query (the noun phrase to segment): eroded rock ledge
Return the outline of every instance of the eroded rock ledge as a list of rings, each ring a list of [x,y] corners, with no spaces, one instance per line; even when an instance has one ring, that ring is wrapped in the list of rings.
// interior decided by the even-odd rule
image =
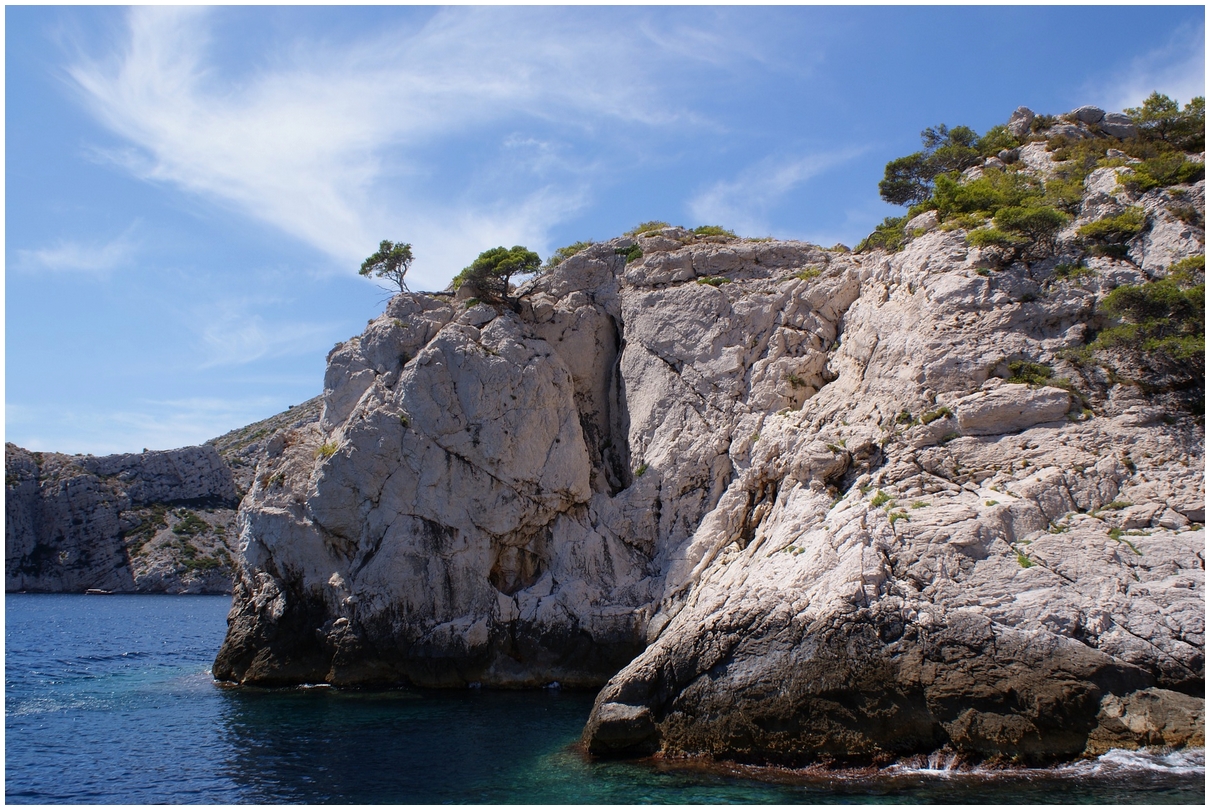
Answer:
[[[1068,361],[1096,324],[1097,302],[1114,286],[1160,276],[1172,261],[1204,252],[1201,232],[1167,230],[1164,208],[1151,206],[1150,225],[1130,246],[1130,258],[1093,260],[1095,272],[1068,279],[1055,274],[1076,231],[1060,235],[1053,258],[996,267],[958,231],[925,230],[900,253],[855,255],[795,242],[702,238],[674,227],[638,240],[643,257],[626,264],[627,237],[590,247],[519,290],[516,310],[410,293],[396,297],[367,330],[330,353],[321,421],[274,435],[240,514],[242,546],[229,634],[213,668],[216,678],[246,684],[300,683],[531,686],[604,684],[585,734],[589,750],[600,754],[683,753],[777,762],[894,755],[946,746],[973,754],[1041,759],[1132,745],[1201,745],[1204,679],[1204,434],[1193,415],[1165,407],[1156,389]],[[1010,381],[1014,360],[1049,366],[1052,385]],[[1131,191],[1099,188],[1086,206],[1132,203]],[[1205,209],[1201,182],[1182,193]]]

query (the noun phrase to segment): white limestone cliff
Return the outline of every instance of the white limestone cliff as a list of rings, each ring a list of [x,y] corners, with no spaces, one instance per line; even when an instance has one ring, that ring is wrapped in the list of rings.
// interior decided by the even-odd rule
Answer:
[[[642,258],[626,263],[629,236],[591,246],[517,290],[515,309],[418,294],[398,295],[368,328],[330,354],[321,421],[275,434],[240,513],[241,553],[228,637],[213,669],[217,678],[247,684],[604,685],[584,737],[593,753],[694,753],[763,761],[887,755],[947,746],[983,756],[1068,757],[1114,745],[1201,744],[1204,683],[1204,432],[1176,388],[1072,360],[1098,325],[1098,303],[1114,287],[1162,276],[1175,260],[1204,253],[1204,233],[1172,215],[1173,194],[1204,214],[1204,183],[1137,194],[1092,173],[1082,211],[1044,259],[1007,263],[932,222],[899,253],[828,251],[805,243],[701,237],[675,227],[637,238]],[[1060,279],[1055,268],[1078,251],[1076,227],[1130,205],[1144,206],[1148,224],[1122,258],[1090,258],[1088,274]],[[1015,361],[1047,366],[1054,374],[1043,384],[1010,381]],[[1045,175],[1048,152],[1024,147],[1021,163]]]

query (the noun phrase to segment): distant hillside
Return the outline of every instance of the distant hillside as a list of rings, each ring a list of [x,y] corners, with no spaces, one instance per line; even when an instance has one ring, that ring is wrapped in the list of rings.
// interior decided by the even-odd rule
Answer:
[[[321,402],[319,397],[198,446],[166,451],[100,456],[31,452],[12,444],[6,444],[6,591],[77,592],[93,589],[127,593],[230,593],[238,540],[236,508],[251,483],[264,444],[279,430],[298,428],[318,420]]]

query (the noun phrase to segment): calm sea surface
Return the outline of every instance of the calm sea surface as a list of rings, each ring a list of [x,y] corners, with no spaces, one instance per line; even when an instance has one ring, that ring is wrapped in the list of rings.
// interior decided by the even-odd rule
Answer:
[[[942,763],[917,763],[873,774],[824,775],[781,771],[710,770],[639,763],[589,763],[572,749],[591,707],[592,694],[554,691],[356,692],[317,688],[268,691],[222,688],[211,682],[208,669],[224,635],[228,597],[143,596],[6,595],[5,798],[10,803],[866,803],[923,802],[1205,803],[1204,752],[1163,756],[1113,753],[1099,760],[1058,769],[995,773],[945,770]]]

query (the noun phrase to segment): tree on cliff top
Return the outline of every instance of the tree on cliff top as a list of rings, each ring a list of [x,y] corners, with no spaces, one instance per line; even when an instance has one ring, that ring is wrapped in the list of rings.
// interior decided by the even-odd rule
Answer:
[[[1144,138],[1163,141],[1187,152],[1199,152],[1205,149],[1205,97],[1195,97],[1181,109],[1177,101],[1163,94],[1154,91],[1139,108],[1129,108],[1124,111],[1135,122]]]
[[[980,161],[979,137],[975,131],[965,126],[950,128],[942,124],[934,128],[928,128],[921,133],[923,150],[890,162],[885,166],[884,178],[879,185],[880,196],[886,201],[899,206],[921,202],[931,196],[933,181],[939,175],[950,172],[960,172]]]
[[[483,252],[453,280],[453,286],[456,290],[465,285],[479,298],[485,301],[502,302],[508,293],[510,280],[513,275],[536,272],[541,267],[541,260],[538,254],[522,246],[515,246],[510,249],[501,246]]]
[[[369,257],[362,264],[358,274],[365,276],[375,275],[381,278],[386,278],[399,287],[400,293],[407,290],[404,278],[413,260],[410,243],[394,243],[384,239],[380,244],[378,251]]]

